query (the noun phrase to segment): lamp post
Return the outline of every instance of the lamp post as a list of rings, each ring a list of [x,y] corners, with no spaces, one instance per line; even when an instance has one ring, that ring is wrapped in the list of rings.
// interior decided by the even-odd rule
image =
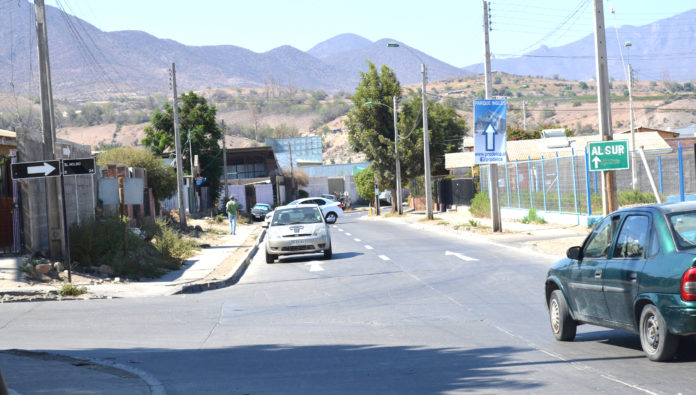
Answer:
[[[397,105],[396,96],[393,96],[393,107],[379,102],[375,102],[369,101],[363,104],[366,106],[371,106],[376,104],[384,106],[391,109],[393,113],[394,139],[395,149],[396,175],[396,191],[397,211],[399,215],[403,215],[402,206],[402,193],[400,171],[400,162],[398,148],[398,139],[399,137],[397,125]]]
[[[428,124],[426,91],[427,70],[426,66],[422,59],[417,55],[408,47],[404,47],[421,62],[422,84],[422,96],[423,118],[423,130],[424,152],[424,168],[425,178],[426,200],[426,213],[427,219],[433,220],[432,201],[432,196],[431,173],[430,161]],[[388,43],[387,47],[400,47],[400,44],[396,43]]]
[[[637,149],[635,141],[635,133],[634,116],[632,96],[633,76],[633,72],[630,61],[630,49],[632,45],[631,41],[627,41],[625,45],[628,51],[628,83],[627,81],[629,97],[629,110],[630,126],[631,130],[630,134],[631,138],[632,153],[631,158],[632,182],[632,186],[634,190],[640,190],[640,185],[637,173],[635,155]]]

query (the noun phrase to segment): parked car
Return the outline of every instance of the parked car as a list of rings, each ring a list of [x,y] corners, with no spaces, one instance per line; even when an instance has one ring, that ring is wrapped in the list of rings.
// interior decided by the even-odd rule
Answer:
[[[336,222],[339,217],[343,215],[343,210],[342,206],[340,202],[333,201],[320,197],[309,197],[305,198],[299,199],[289,203],[288,206],[296,205],[301,204],[315,204],[319,206],[325,218],[327,223],[332,224]]]
[[[337,199],[335,195],[331,194],[322,194],[321,197],[325,199],[333,201],[337,201]]]
[[[281,255],[316,253],[323,253],[325,259],[330,259],[332,255],[332,248],[329,228],[319,207],[314,204],[297,204],[297,205],[277,207],[274,211],[270,223],[263,226],[268,228],[265,246],[267,263],[272,263]]]
[[[252,217],[256,220],[264,220],[266,215],[267,214],[272,211],[272,207],[270,204],[262,203],[259,203],[255,204],[251,211]]]
[[[581,246],[571,247],[567,252],[567,256],[549,269],[545,284],[545,293],[552,331],[558,341],[572,341],[576,334],[576,326],[580,324],[593,324],[639,334],[642,349],[650,360],[663,361],[674,357],[680,338],[696,334],[696,202],[649,205],[619,210],[609,215],[596,225]]]

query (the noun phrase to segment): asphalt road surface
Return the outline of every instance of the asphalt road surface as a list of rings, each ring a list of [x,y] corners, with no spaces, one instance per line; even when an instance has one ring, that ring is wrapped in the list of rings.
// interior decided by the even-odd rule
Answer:
[[[641,352],[638,336],[591,326],[580,326],[575,342],[556,342],[550,330],[543,295],[545,272],[555,259],[545,255],[385,221],[361,220],[358,213],[342,216],[331,228],[334,258],[324,261],[321,255],[281,258],[280,262],[266,265],[262,248],[238,285],[195,295],[152,298],[0,304],[0,347],[48,351],[83,358],[97,358],[131,365],[159,380],[169,394],[213,393],[236,394],[295,393],[442,393],[465,392],[496,393],[694,393],[695,346],[688,342],[681,347],[678,360],[668,363],[651,363]]]

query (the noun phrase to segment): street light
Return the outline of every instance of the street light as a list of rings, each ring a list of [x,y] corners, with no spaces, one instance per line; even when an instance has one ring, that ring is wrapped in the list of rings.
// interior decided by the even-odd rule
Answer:
[[[363,104],[366,106],[371,106],[377,104],[391,109],[393,113],[394,137],[395,151],[396,173],[396,189],[397,211],[399,215],[403,215],[402,206],[402,194],[400,174],[400,162],[398,148],[398,139],[399,137],[397,125],[397,107],[396,96],[393,96],[393,107],[387,105],[383,103],[369,101]]]
[[[422,84],[422,96],[423,118],[423,130],[424,152],[424,168],[425,178],[426,200],[426,217],[431,220],[433,219],[432,204],[432,190],[430,168],[429,136],[428,132],[426,88],[426,76],[427,72],[426,65],[418,55],[413,52],[407,45],[405,48],[421,62]],[[388,43],[387,47],[399,48],[401,44],[395,43]]]

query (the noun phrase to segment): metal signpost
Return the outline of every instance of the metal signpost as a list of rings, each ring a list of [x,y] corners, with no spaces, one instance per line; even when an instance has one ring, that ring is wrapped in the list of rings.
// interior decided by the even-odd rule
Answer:
[[[50,160],[34,162],[23,162],[11,164],[12,180],[52,177],[60,176],[61,180],[61,194],[63,217],[63,239],[65,242],[65,255],[64,259],[68,270],[68,281],[72,283],[71,274],[71,268],[72,264],[70,255],[69,240],[65,200],[65,189],[63,180],[65,175],[77,175],[94,174],[96,166],[94,158],[82,158],[78,159],[70,159]]]
[[[629,169],[629,157],[628,142],[624,140],[609,140],[611,141],[593,142],[589,142],[588,145],[590,167],[590,171],[605,171],[612,170]]]

